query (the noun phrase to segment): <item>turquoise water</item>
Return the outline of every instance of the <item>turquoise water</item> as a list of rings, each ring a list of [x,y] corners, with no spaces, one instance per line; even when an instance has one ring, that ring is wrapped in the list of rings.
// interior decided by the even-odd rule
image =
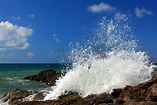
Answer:
[[[40,90],[38,91],[42,90],[49,89],[49,87],[43,83],[30,81],[24,80],[22,79],[27,76],[36,74],[43,70],[52,69],[58,71],[64,70],[66,66],[62,64],[0,64],[0,97],[6,92],[12,90],[19,89],[36,90]]]

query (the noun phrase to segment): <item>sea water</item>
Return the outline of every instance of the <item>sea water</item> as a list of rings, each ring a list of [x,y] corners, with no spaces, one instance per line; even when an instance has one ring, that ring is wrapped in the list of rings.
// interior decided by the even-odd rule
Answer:
[[[111,93],[114,88],[122,88],[127,85],[131,85],[133,86],[150,79],[152,70],[153,70],[153,66],[149,62],[149,58],[145,52],[140,50],[137,44],[137,39],[136,41],[133,32],[132,34],[131,28],[128,23],[128,19],[125,15],[124,17],[111,19],[109,20],[103,17],[102,21],[98,23],[98,28],[94,30],[94,34],[92,34],[90,38],[80,43],[72,44],[72,49],[69,54],[69,58],[73,64],[73,68],[67,71],[66,75],[61,77],[57,80],[55,85],[49,93],[45,98],[45,100],[56,99],[61,95],[68,91],[77,92],[83,97],[84,97],[90,94],[99,94],[103,92]]]
[[[49,88],[46,84],[38,82],[25,80],[23,79],[24,77],[32,75],[37,74],[41,71],[44,70],[51,69],[59,71],[61,71],[62,68],[63,70],[63,65],[61,64],[38,64],[40,63],[36,64],[21,64],[17,63],[16,65],[16,63],[12,64],[6,64],[2,63],[4,64],[0,64],[0,98],[5,92],[17,89],[35,90],[41,91],[42,90],[44,90]]]

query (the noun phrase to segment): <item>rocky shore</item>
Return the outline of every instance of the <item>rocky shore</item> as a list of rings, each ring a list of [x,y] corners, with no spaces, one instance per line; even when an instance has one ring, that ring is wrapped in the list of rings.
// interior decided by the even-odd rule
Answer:
[[[24,77],[25,80],[37,81],[45,83],[50,86],[56,85],[55,84],[55,82],[58,78],[59,77],[61,76],[61,73],[54,71],[56,70],[49,69],[51,70],[44,70],[40,72],[36,75],[35,75]]]
[[[16,90],[5,93],[1,99],[4,102],[8,101],[9,105],[157,105],[157,73],[155,70],[152,74],[152,79],[149,80],[136,86],[127,86],[121,89],[114,89],[112,93],[110,94],[105,93],[99,94],[94,94],[88,95],[88,96],[83,98],[77,93],[72,92],[68,92],[67,94],[61,96],[56,100],[51,100],[43,101],[44,97],[47,93],[43,92],[32,91],[16,89]],[[50,86],[52,86],[55,84],[55,80],[58,79],[59,76],[61,76],[61,73],[59,73],[53,70],[43,70],[45,71],[41,71],[39,74],[31,76],[25,77],[24,79],[30,80],[43,82]]]

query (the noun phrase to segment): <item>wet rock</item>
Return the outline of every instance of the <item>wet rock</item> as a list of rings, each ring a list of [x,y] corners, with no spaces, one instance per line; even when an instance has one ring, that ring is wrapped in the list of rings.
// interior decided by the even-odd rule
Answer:
[[[118,98],[120,94],[122,91],[122,89],[113,89],[113,92],[111,94],[114,98]]]
[[[123,98],[124,102],[130,101],[131,100],[130,97],[126,96]]]
[[[59,104],[68,105],[69,105],[73,104],[71,105],[75,104],[79,104],[80,101],[81,103],[82,97],[76,92],[67,92],[66,94],[59,96],[59,99],[55,101],[58,103],[59,101]]]
[[[124,105],[136,105],[138,102],[134,100],[129,100],[125,102]]]
[[[1,100],[3,102],[7,102],[8,100],[8,104],[11,105],[16,105],[22,102],[27,101],[36,101],[43,100],[45,96],[43,92],[39,92],[33,91],[24,90],[16,89],[16,90],[8,92],[4,94]]]
[[[154,78],[157,78],[157,68],[151,73],[152,79]]]
[[[4,94],[1,99],[2,102],[7,102],[10,98],[10,96],[12,92],[8,92]]]
[[[102,104],[109,103],[106,105],[111,105],[110,103],[113,103],[111,95],[104,93],[97,95],[90,95],[84,98],[83,98],[76,93],[72,92],[68,92],[70,93],[63,95],[58,98],[60,99],[55,100],[39,101],[24,102],[17,105],[98,105],[104,103]]]
[[[109,94],[105,93],[103,93],[98,95],[96,94],[89,95],[83,99],[82,105],[97,105],[103,103],[113,103],[113,99],[112,101],[113,97]]]
[[[102,104],[97,104],[100,105],[116,105],[112,103],[100,103]]]
[[[156,88],[156,85],[153,85],[157,83],[157,78],[153,78],[155,79],[152,79],[144,83],[138,84],[140,85],[130,87],[126,87],[123,89],[122,90],[122,91],[119,96],[120,98],[124,98],[126,96],[130,97],[130,99],[133,99],[137,101],[146,100],[154,100],[154,97],[156,100],[156,90],[155,92]]]
[[[17,89],[16,90],[9,92],[8,92],[3,96],[1,100],[3,101],[1,102],[5,102],[8,101],[9,105],[15,105],[22,101],[22,99],[34,93],[31,91]]]
[[[157,83],[154,84],[150,87],[148,89],[146,95],[147,93],[146,97],[146,100],[151,101],[156,101],[157,103]]]
[[[125,101],[121,98],[116,98],[114,99],[113,100],[114,104],[123,104],[124,102]]]
[[[123,104],[124,102],[125,101],[121,98],[116,98],[114,99],[113,100],[114,104]]]
[[[33,99],[34,101],[43,100],[45,96],[43,92],[39,92],[35,94],[34,93]]]
[[[36,75],[28,76],[23,79],[35,81],[38,81],[43,82],[50,86],[53,86],[58,78],[58,77],[62,76],[60,75],[62,74],[54,70],[50,69],[51,70],[44,70],[40,72]]]
[[[135,105],[157,105],[157,102],[149,101],[142,101],[140,102],[139,102]]]

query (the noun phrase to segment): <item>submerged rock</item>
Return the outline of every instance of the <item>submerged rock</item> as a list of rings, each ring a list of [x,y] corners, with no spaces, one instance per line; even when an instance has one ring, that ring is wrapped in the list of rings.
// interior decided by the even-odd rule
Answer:
[[[40,72],[36,75],[28,76],[23,79],[35,81],[38,81],[43,82],[50,86],[53,86],[58,78],[58,77],[62,76],[60,75],[62,74],[54,70],[50,69],[51,70],[44,70]]]

